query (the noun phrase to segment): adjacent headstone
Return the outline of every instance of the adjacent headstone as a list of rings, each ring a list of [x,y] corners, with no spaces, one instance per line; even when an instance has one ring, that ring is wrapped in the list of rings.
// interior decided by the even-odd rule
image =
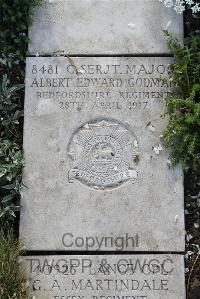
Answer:
[[[173,85],[168,79],[168,64],[172,62],[171,58],[117,57],[118,58],[82,57],[71,58],[63,57],[27,58],[24,139],[24,146],[26,165],[24,172],[24,183],[26,187],[23,195],[21,217],[21,234],[27,242],[27,250],[103,250],[184,251],[184,218],[182,170],[178,167],[171,169],[168,159],[169,153],[163,148],[161,134],[166,125],[167,119],[161,116],[165,110],[165,96],[172,91]],[[123,238],[126,244],[117,246],[118,238]]]
[[[31,42],[29,46],[29,50],[31,54],[52,55],[53,53],[73,55],[88,54],[96,55],[99,54],[115,55],[120,54],[165,54],[169,53],[163,35],[162,29],[168,29],[173,32],[179,38],[183,37],[183,18],[170,8],[167,8],[157,0],[75,0],[52,0],[44,2],[43,6],[39,7],[35,14],[33,24],[30,28],[30,34]]]
[[[182,256],[178,255],[128,255],[78,256],[71,255],[70,256],[37,256],[23,257],[22,267],[25,267],[25,273],[30,280],[29,289],[29,293],[32,298],[39,299],[134,299],[182,299],[186,298],[184,292],[184,261]]]

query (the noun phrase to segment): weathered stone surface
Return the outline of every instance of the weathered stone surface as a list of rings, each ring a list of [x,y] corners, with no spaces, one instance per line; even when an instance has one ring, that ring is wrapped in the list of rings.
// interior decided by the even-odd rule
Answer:
[[[175,33],[178,38],[183,38],[183,18],[170,8],[167,8],[157,0],[62,0],[55,0],[51,1],[47,1],[36,11],[33,24],[29,31],[31,40],[29,47],[30,53],[51,54],[54,52],[62,54],[66,53],[70,55],[90,54],[94,55],[99,54],[164,54],[169,53],[165,43],[162,30],[167,28],[171,31]]]
[[[35,296],[34,299],[130,299],[185,299],[184,272],[184,263],[183,256],[179,255],[111,255],[94,256],[90,255],[84,256],[71,255],[69,256],[39,256],[23,257],[23,267],[25,267],[25,273],[30,280],[29,291],[30,296]]]
[[[26,166],[24,172],[24,184],[28,187],[23,191],[20,234],[27,242],[26,249],[33,250],[104,250],[184,251],[184,215],[182,170],[178,167],[174,169],[169,168],[168,152],[163,149],[160,137],[167,121],[161,115],[165,109],[164,98],[172,88],[171,83],[167,79],[167,65],[171,62],[171,58],[80,57],[72,58],[54,57],[50,58],[27,58],[24,139]]]

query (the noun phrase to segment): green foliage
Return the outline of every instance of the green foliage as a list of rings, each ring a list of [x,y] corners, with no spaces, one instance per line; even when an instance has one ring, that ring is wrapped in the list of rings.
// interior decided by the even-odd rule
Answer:
[[[170,67],[170,74],[171,80],[176,84],[176,90],[174,95],[167,97],[166,101],[167,109],[167,113],[169,116],[169,123],[163,135],[164,144],[171,149],[171,158],[173,165],[180,163],[183,165],[185,171],[194,171],[197,175],[200,169],[200,40],[198,36],[190,35],[185,41],[183,45],[171,34],[167,31],[163,31],[168,39],[168,45],[174,57],[175,61]]]
[[[0,36],[0,50],[2,62],[10,67],[14,64],[18,64],[20,61],[24,61],[26,56],[28,42],[29,40],[27,34],[27,29],[31,22],[31,17],[32,9],[41,1],[39,0],[0,0],[0,20],[1,25]]]
[[[27,298],[25,289],[26,281],[20,269],[19,257],[20,253],[20,246],[18,241],[14,238],[12,229],[9,228],[5,234],[5,230],[0,229],[0,299],[18,299]]]
[[[4,216],[15,216],[15,211],[19,210],[20,189],[21,185],[21,176],[23,164],[22,141],[22,132],[20,128],[20,124],[23,119],[23,113],[19,98],[16,92],[24,87],[20,84],[17,85],[9,86],[9,82],[6,75],[4,75],[0,87],[0,133],[0,179],[1,193],[0,202],[0,218]]]
[[[28,38],[28,27],[31,23],[33,8],[39,4],[42,0],[0,0],[0,70],[1,74],[0,81],[0,225],[7,219],[12,220],[19,208],[20,192],[21,187],[22,169],[24,164],[22,147],[23,119],[24,77],[24,71],[25,61],[29,39]]]

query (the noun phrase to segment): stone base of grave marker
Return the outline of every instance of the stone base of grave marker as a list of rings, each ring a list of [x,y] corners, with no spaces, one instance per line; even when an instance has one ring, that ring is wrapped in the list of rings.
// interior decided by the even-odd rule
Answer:
[[[31,41],[29,45],[29,50],[31,54],[52,55],[52,53],[58,54],[77,55],[83,54],[84,55],[90,54],[94,55],[101,54],[113,55],[122,54],[165,54],[169,52],[164,39],[162,29],[168,29],[173,32],[179,39],[183,37],[183,20],[173,9],[167,8],[157,0],[65,0],[52,0],[43,4],[35,14],[34,18],[34,22],[29,31]]]

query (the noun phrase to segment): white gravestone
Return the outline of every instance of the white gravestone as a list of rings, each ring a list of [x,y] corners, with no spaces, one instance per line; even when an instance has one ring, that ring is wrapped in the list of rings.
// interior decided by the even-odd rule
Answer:
[[[23,192],[21,218],[21,236],[25,238],[27,250],[107,250],[156,251],[184,251],[184,215],[182,170],[178,167],[174,169],[169,167],[169,153],[163,148],[161,134],[168,120],[160,115],[165,111],[165,97],[173,90],[173,85],[168,79],[168,64],[172,62],[172,58],[118,57],[77,57],[73,58],[61,57],[27,58],[24,136],[24,146],[26,165],[24,172],[24,183],[26,187]]]
[[[157,0],[47,0],[35,11],[33,23],[29,30],[30,39],[29,54],[48,56],[44,57],[27,58],[26,77],[24,138],[25,166],[23,180],[26,187],[23,192],[21,204],[20,235],[30,256],[22,257],[22,266],[30,282],[28,292],[32,298],[41,299],[185,299],[183,251],[184,252],[184,221],[183,176],[180,166],[170,168],[169,153],[163,146],[161,136],[168,119],[161,116],[165,110],[165,97],[170,94],[174,87],[168,78],[168,64],[173,61],[167,48],[162,29],[170,29],[178,38],[183,39],[183,18]],[[34,251],[39,251],[42,256],[38,256]],[[55,255],[50,255],[49,251],[53,251]],[[130,255],[121,254],[125,251]]]

